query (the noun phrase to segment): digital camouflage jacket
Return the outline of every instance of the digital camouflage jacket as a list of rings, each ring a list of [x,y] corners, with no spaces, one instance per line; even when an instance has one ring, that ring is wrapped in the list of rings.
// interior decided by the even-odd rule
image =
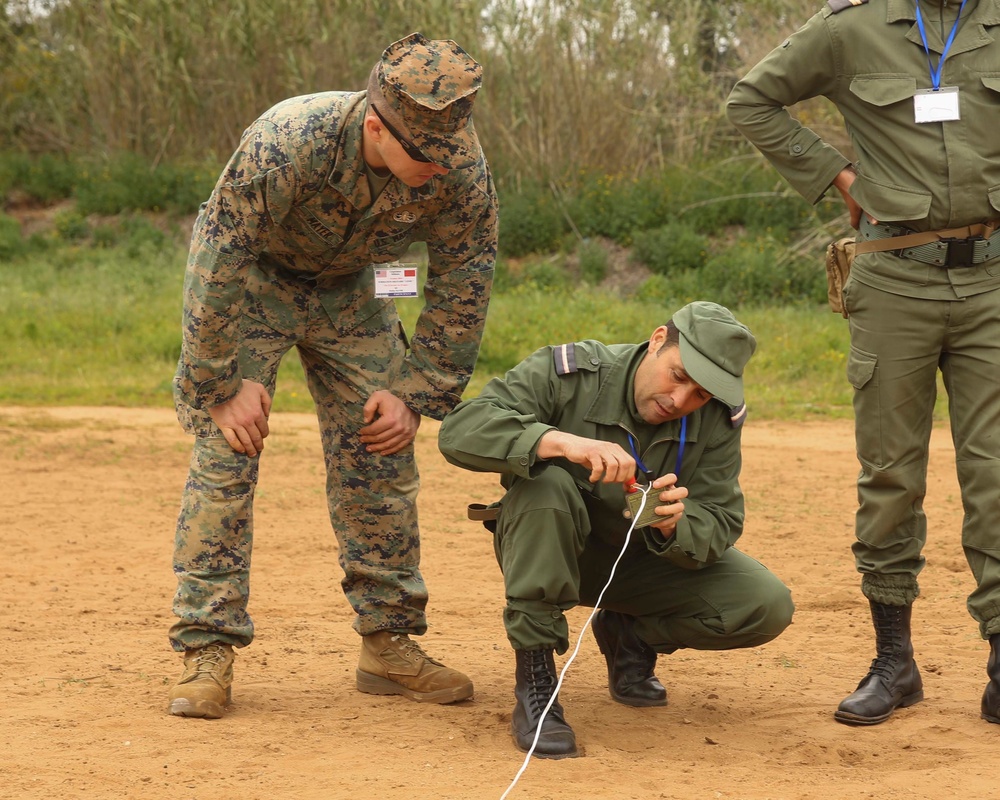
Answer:
[[[346,278],[374,265],[396,261],[415,241],[426,241],[429,259],[424,306],[410,341],[411,349],[401,378],[389,388],[415,411],[438,419],[458,402],[475,365],[484,326],[497,248],[498,203],[485,158],[472,167],[450,172],[414,189],[392,178],[373,204],[362,156],[362,124],[366,107],[366,93],[328,92],[287,99],[266,112],[248,128],[195,222],[184,287],[183,346],[177,387],[182,399],[194,408],[206,409],[231,399],[240,388],[238,322],[245,300],[245,281],[254,266],[272,281],[301,281],[315,286],[322,297],[335,297]],[[372,299],[372,314],[392,299]]]

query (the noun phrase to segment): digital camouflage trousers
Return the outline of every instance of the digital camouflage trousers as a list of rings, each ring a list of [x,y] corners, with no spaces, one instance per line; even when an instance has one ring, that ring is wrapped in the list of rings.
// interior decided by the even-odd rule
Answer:
[[[373,298],[371,269],[344,281],[339,292],[319,292],[310,284],[270,280],[255,269],[247,285],[247,301],[241,323],[239,362],[242,377],[264,384],[273,397],[279,363],[292,346],[297,349],[317,411],[327,475],[326,491],[331,522],[338,541],[343,590],[356,613],[354,629],[363,636],[382,629],[421,634],[426,630],[427,593],[419,568],[420,551],[416,502],[419,480],[412,445],[391,457],[369,453],[360,441],[364,403],[375,390],[388,388],[402,367],[407,348],[393,301]],[[177,620],[168,633],[172,647],[179,651],[219,641],[245,647],[254,637],[254,624],[247,610],[253,535],[253,502],[261,456],[250,458],[231,449],[207,413],[177,401],[178,416],[184,428],[196,438],[176,529],[174,567],[178,585],[172,608]]]

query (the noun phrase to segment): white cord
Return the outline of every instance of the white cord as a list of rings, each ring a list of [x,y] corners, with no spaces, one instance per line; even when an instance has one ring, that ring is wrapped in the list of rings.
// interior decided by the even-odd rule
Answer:
[[[539,739],[543,721],[554,703],[563,682],[564,677],[570,665],[577,655],[582,644],[582,640],[594,617],[600,609],[601,602],[614,577],[615,571],[629,544],[636,522],[640,518],[652,485],[643,488],[639,487],[643,495],[639,508],[634,514],[621,551],[612,566],[608,581],[599,594],[592,611],[581,629],[574,649],[569,658],[564,665],[559,675],[556,686],[540,716],[532,743],[519,770],[505,792],[501,795],[500,800],[505,800],[526,770]]]

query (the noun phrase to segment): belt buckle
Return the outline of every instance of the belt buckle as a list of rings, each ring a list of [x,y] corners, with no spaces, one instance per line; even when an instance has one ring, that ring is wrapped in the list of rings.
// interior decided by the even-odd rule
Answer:
[[[981,236],[960,239],[954,238],[940,239],[941,242],[947,244],[947,253],[944,264],[944,268],[966,268],[974,265],[974,252],[975,242],[984,241]]]

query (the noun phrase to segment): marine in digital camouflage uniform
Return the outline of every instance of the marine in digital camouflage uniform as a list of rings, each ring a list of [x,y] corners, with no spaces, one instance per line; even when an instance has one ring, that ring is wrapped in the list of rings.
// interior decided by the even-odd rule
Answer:
[[[233,649],[249,645],[255,632],[247,608],[253,530],[252,503],[279,363],[289,349],[297,348],[317,410],[325,458],[329,511],[339,546],[343,590],[357,614],[353,627],[363,637],[357,680],[359,690],[445,704],[472,696],[472,681],[426,655],[409,635],[425,633],[427,593],[419,567],[418,474],[412,446],[421,415],[439,419],[458,403],[476,362],[487,310],[497,245],[498,199],[472,123],[473,102],[481,83],[481,66],[453,41],[430,41],[417,32],[388,46],[372,70],[367,91],[322,93],[287,99],[266,112],[248,128],[195,223],[184,288],[183,348],[175,380],[176,407],[182,425],[196,440],[176,531],[174,569],[178,580],[170,642],[184,656],[185,671],[169,697],[170,714],[218,718],[231,697]],[[422,311],[409,343],[392,299],[374,294],[374,266],[394,263],[416,241],[426,242],[429,259]]]
[[[540,714],[553,696],[556,680],[553,652],[569,649],[567,608],[596,605],[607,583],[592,629],[607,662],[611,698],[630,707],[666,705],[666,691],[654,674],[658,654],[685,648],[720,650],[761,645],[777,637],[789,624],[794,609],[787,587],[761,564],[733,547],[744,529],[744,503],[740,485],[742,424],[745,418],[742,374],[757,344],[751,333],[728,310],[714,303],[694,302],[681,309],[645,343],[609,346],[593,340],[542,348],[447,415],[439,431],[439,447],[448,461],[466,469],[499,473],[506,492],[486,524],[493,531],[496,554],[504,576],[506,599],[504,622],[516,659],[515,709],[512,716],[512,734],[518,749],[529,751],[541,721],[535,755],[556,759],[577,754],[576,740],[557,699],[543,720]],[[646,506],[656,514],[634,530],[612,580],[607,584],[630,529],[624,487],[637,473],[637,467],[653,481]]]
[[[842,723],[868,725],[884,722],[897,709],[923,700],[923,687],[911,639],[911,620],[927,533],[923,502],[938,369],[946,389],[964,510],[962,545],[976,582],[966,606],[991,646],[981,712],[985,720],[1000,724],[1000,435],[1000,234],[1000,135],[1000,0],[830,0],[819,13],[760,62],[733,89],[727,106],[730,119],[805,199],[816,203],[832,185],[840,191],[857,232],[857,254],[843,294],[852,338],[846,374],[854,389],[857,452],[860,462],[854,555],[875,628],[876,656],[857,690],[840,703],[834,717]],[[857,156],[855,164],[790,115],[786,108],[815,95],[828,97],[842,114]]]

